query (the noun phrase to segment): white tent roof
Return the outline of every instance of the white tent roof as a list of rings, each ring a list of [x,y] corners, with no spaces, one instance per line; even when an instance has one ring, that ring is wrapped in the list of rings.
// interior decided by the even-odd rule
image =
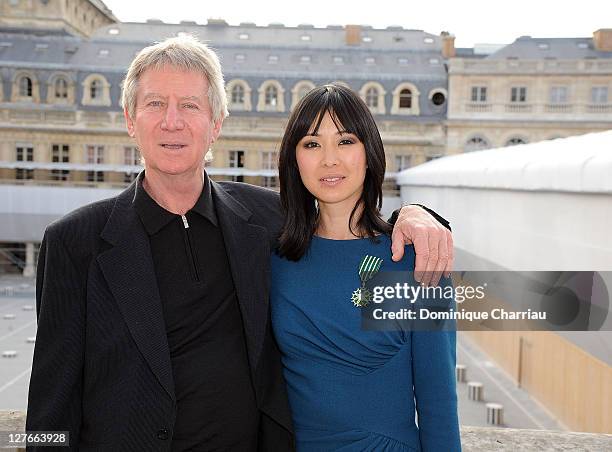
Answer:
[[[472,152],[440,158],[401,172],[397,178],[398,185],[475,187],[522,190],[586,192],[599,193],[612,193],[612,130],[603,132],[510,147]]]

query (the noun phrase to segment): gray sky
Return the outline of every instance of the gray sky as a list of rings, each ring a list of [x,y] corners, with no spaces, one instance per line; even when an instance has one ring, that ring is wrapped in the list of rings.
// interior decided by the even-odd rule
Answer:
[[[456,36],[456,46],[469,47],[477,43],[508,43],[522,35],[537,37],[589,37],[598,28],[612,28],[612,0],[584,0],[565,3],[558,0],[422,0],[418,2],[407,0],[372,0],[368,1],[324,0],[279,1],[275,0],[230,0],[210,2],[203,0],[103,0],[119,20],[142,22],[149,18],[156,18],[172,24],[188,19],[203,24],[209,18],[224,18],[231,26],[244,22],[254,22],[258,25],[266,25],[272,22],[280,22],[291,27],[305,22],[319,27],[333,24],[367,24],[378,28],[396,25],[438,34],[442,31],[449,31]]]

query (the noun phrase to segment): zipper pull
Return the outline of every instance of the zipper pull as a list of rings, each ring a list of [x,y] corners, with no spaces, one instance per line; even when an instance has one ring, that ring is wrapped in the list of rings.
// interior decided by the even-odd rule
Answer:
[[[181,215],[182,220],[184,225],[184,228],[187,229],[189,228],[189,225],[187,219],[185,215]]]

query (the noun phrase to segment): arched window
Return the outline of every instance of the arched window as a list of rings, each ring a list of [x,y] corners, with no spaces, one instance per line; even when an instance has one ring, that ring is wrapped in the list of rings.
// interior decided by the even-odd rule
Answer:
[[[506,146],[511,146],[523,144],[526,144],[527,142],[526,140],[520,137],[512,137],[507,141]]]
[[[412,92],[411,90],[406,88],[401,90],[399,96],[399,108],[408,108],[408,109],[412,108]]]
[[[278,103],[278,90],[275,86],[271,85],[265,88],[265,105],[268,106],[272,107],[276,107]]]
[[[32,97],[33,85],[32,80],[30,77],[26,76],[22,76],[19,80],[19,96],[22,97]]]
[[[404,115],[420,115],[419,104],[420,91],[417,86],[407,80],[395,86],[392,95],[392,101],[391,114]]]
[[[486,149],[490,148],[489,142],[484,138],[480,136],[474,136],[467,141],[465,147],[466,152]]]
[[[54,86],[55,98],[58,99],[67,99],[68,95],[68,83],[65,78],[61,77],[60,77],[56,79]]]
[[[366,92],[365,101],[367,106],[371,108],[378,108],[379,95],[378,90],[374,87],[370,87]]]
[[[282,85],[276,80],[266,80],[259,86],[258,90],[257,111],[268,112],[285,112],[285,104],[284,95],[285,91]]]
[[[241,84],[237,84],[232,87],[231,94],[231,103],[234,104],[244,104],[245,98],[245,92],[244,88]]]
[[[313,89],[315,88],[315,84],[309,80],[301,80],[296,83],[291,90],[291,106],[292,110],[298,103],[302,99]]]
[[[226,84],[226,88],[228,100],[228,106],[231,110],[242,111],[251,111],[251,90],[248,82],[242,79],[232,79]]]
[[[111,86],[102,74],[97,73],[95,74],[90,74],[82,81],[81,85],[83,89],[83,97],[82,101],[84,105],[111,106],[110,90]],[[69,88],[69,97],[73,95],[72,90]]]
[[[90,87],[90,99],[93,100],[100,99],[102,96],[102,84],[100,80],[96,79],[91,82]]]
[[[311,87],[306,85],[303,85],[299,88],[298,93],[298,100],[300,100],[306,96],[311,90],[312,89]]]

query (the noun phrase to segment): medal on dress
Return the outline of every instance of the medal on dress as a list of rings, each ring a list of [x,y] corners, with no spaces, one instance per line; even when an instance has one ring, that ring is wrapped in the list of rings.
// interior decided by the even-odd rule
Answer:
[[[352,293],[351,298],[352,303],[357,307],[364,307],[368,305],[372,299],[372,293],[365,285],[380,269],[383,259],[373,256],[367,255],[363,257],[360,263],[358,271],[359,278],[361,282],[361,286]]]

